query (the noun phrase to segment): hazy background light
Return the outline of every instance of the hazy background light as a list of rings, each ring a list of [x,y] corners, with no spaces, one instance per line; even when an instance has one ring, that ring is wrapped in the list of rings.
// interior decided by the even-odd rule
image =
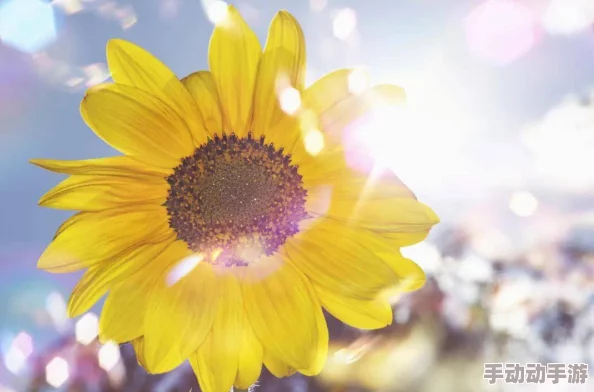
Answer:
[[[467,17],[465,27],[466,39],[470,50],[479,56],[497,65],[506,65],[518,59],[528,52],[537,43],[539,27],[536,16],[530,8],[522,2],[514,0],[488,0],[478,5]]]
[[[587,0],[549,0],[549,3],[543,15],[543,26],[550,34],[569,35],[590,31],[594,23],[594,2]]]

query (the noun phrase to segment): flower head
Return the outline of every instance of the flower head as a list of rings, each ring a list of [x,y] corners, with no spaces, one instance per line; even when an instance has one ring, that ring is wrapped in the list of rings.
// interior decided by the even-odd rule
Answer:
[[[320,372],[327,354],[328,332],[322,308],[353,327],[375,329],[392,323],[391,305],[383,294],[387,289],[413,290],[423,286],[424,271],[401,255],[398,248],[422,241],[439,218],[392,174],[371,185],[365,176],[348,167],[341,141],[343,129],[379,104],[401,104],[405,93],[395,86],[383,85],[352,93],[349,89],[350,70],[339,70],[321,78],[310,87],[304,87],[305,45],[301,27],[289,13],[280,11],[273,19],[264,49],[237,11],[230,6],[225,19],[216,25],[209,48],[209,71],[200,71],[180,80],[165,65],[140,47],[122,40],[110,40],[106,52],[114,83],[89,89],[80,106],[84,121],[100,138],[124,155],[78,161],[34,160],[35,165],[70,176],[40,199],[42,206],[79,211],[61,226],[37,265],[53,273],[87,270],[70,298],[68,309],[72,317],[83,313],[108,292],[100,320],[100,339],[133,344],[140,364],[151,373],[167,372],[189,359],[204,391],[228,391],[232,385],[246,389],[258,379],[263,364],[278,378],[298,371],[309,376]]]

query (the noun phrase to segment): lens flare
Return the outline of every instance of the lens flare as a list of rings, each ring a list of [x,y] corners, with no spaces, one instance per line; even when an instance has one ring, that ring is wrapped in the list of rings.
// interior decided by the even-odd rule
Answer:
[[[198,264],[204,260],[204,255],[200,254],[194,254],[187,257],[182,260],[175,265],[168,274],[166,280],[166,284],[170,287],[178,283],[181,279],[187,275],[198,266]],[[220,251],[216,256],[220,255]]]

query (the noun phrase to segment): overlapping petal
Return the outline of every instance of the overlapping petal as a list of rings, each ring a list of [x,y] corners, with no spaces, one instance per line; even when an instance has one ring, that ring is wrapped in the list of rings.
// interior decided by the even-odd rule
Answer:
[[[140,244],[132,250],[126,251],[121,255],[114,257],[114,259],[91,267],[85,273],[74,289],[68,303],[68,313],[70,317],[75,317],[87,311],[112,287],[121,281],[128,278],[140,269],[145,268],[150,261],[166,248],[168,242],[166,241],[150,244]]]
[[[274,16],[270,26],[267,40],[262,57],[259,63],[254,99],[253,131],[256,137],[263,135],[276,137],[275,132],[270,132],[286,114],[282,111],[279,99],[283,90],[291,88],[301,91],[304,85],[306,56],[304,36],[300,26],[293,16],[282,10]],[[283,133],[283,129],[279,129],[278,133]]]
[[[75,175],[64,180],[45,194],[39,201],[39,205],[59,209],[87,211],[98,211],[128,205],[141,204],[151,202],[161,206],[166,200],[168,189],[165,179],[151,176],[140,176],[136,177],[107,175]]]
[[[200,71],[191,74],[181,80],[183,84],[189,92],[201,112],[204,124],[209,135],[219,134],[223,131],[231,132],[229,129],[224,129],[222,110],[216,85],[211,73],[207,71]]]
[[[250,126],[253,110],[252,101],[256,80],[257,69],[262,50],[257,37],[239,13],[233,6],[229,6],[226,19],[215,27],[210,42],[208,59],[210,71],[216,84],[224,116],[225,129],[235,133],[239,136],[246,135]]]
[[[180,280],[171,286],[167,285],[167,275],[161,275],[159,286],[152,291],[144,324],[145,335],[144,356],[149,372],[158,373],[169,371],[177,366],[199,348],[210,332],[214,322],[218,303],[218,292],[217,281],[211,265],[205,263],[201,263]],[[177,250],[168,252],[169,266],[179,263],[192,254],[183,241],[177,241]],[[167,358],[179,359],[179,361],[166,361]]]
[[[177,166],[182,158],[190,155],[194,150],[192,136],[183,118],[178,115],[168,104],[156,97],[142,90],[129,86],[112,84],[110,85],[101,85],[88,91],[81,104],[81,114],[88,126],[104,141],[119,151],[144,163],[168,169]]]
[[[210,333],[194,355],[190,356],[190,362],[196,373],[203,391],[210,392],[229,391],[237,378],[238,374],[239,356],[243,335],[244,310],[241,289],[236,277],[230,273],[219,277],[218,290],[219,295],[217,311],[212,329]]]
[[[265,351],[295,369],[307,369],[315,363],[319,349],[320,340],[325,338],[320,333],[317,326],[319,319],[317,314],[322,312],[315,298],[315,293],[308,280],[293,267],[289,264],[284,264],[281,268],[263,278],[255,272],[248,269],[242,285],[246,311],[250,322],[258,339],[263,343]]]
[[[108,42],[107,49],[107,59],[112,79],[118,84],[131,86],[146,92],[162,101],[182,119],[193,138],[196,146],[200,145],[206,141],[207,135],[202,114],[189,93],[171,70],[154,56],[144,49],[130,42],[119,39],[113,39]]]
[[[168,225],[166,213],[163,207],[152,205],[137,205],[133,207],[125,207],[97,212],[77,214],[63,225],[54,239],[39,258],[38,268],[58,273],[71,272],[103,262],[109,262],[120,256],[124,252],[142,243],[151,242],[155,243],[168,240],[173,232]]]
[[[143,163],[126,156],[116,156],[111,157],[77,160],[32,159],[30,162],[40,167],[54,172],[72,175],[111,175],[124,177],[128,176],[135,177],[151,175],[161,178],[171,173],[170,169],[164,169]]]

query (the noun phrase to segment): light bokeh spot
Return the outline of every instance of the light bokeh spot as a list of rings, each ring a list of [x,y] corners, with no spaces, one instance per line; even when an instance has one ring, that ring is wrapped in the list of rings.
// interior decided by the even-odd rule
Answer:
[[[360,94],[366,91],[369,87],[369,77],[368,73],[364,70],[359,68],[355,68],[349,75],[348,80],[348,87],[350,92],[354,94]]]
[[[314,156],[318,154],[323,150],[325,142],[323,133],[317,129],[312,129],[307,132],[304,141],[306,150],[310,155]]]
[[[3,43],[21,51],[29,53],[34,53],[40,51],[56,40],[57,34],[53,8],[48,2],[40,0],[5,0],[0,3],[0,37]]]
[[[357,25],[357,18],[355,10],[350,8],[346,8],[339,11],[334,18],[333,23],[333,35],[340,40],[344,40],[348,39],[355,30]]]
[[[296,88],[288,87],[283,89],[280,93],[279,98],[280,105],[282,110],[286,113],[290,115],[294,115],[300,109],[301,105],[301,98],[300,93]]]
[[[59,357],[55,357],[47,364],[46,369],[46,382],[55,388],[61,387],[68,379],[69,377],[69,368],[68,364],[65,359]]]
[[[518,191],[513,194],[510,198],[509,203],[509,207],[512,212],[521,217],[527,217],[533,215],[536,211],[538,207],[538,201],[534,195],[529,192],[525,191]]]
[[[77,322],[75,327],[75,331],[76,339],[79,343],[86,345],[90,343],[95,340],[98,335],[98,319],[96,315],[92,313],[87,313],[80,318]]]
[[[100,349],[98,353],[98,359],[100,367],[106,371],[111,371],[116,365],[120,359],[121,355],[119,346],[116,342],[109,341],[104,344]]]

